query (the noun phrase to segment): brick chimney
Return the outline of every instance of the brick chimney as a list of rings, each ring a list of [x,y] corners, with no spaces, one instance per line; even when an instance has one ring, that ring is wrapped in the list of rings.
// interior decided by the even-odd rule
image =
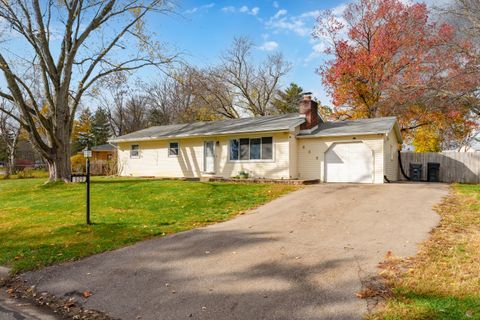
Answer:
[[[318,110],[318,103],[312,100],[311,94],[312,93],[308,92],[304,94],[303,99],[300,103],[299,108],[299,114],[305,115],[306,121],[300,126],[300,130],[308,130],[314,128],[318,125],[319,121]]]

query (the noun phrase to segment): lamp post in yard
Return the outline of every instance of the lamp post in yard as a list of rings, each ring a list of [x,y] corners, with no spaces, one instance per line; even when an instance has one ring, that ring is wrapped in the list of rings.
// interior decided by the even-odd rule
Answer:
[[[89,225],[91,224],[90,217],[90,159],[92,156],[92,152],[87,146],[83,151],[84,156],[86,159],[86,224]]]

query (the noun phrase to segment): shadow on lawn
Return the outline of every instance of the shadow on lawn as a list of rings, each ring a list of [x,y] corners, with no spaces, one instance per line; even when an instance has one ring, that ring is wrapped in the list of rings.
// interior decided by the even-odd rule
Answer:
[[[89,226],[80,222],[79,224],[64,226],[43,232],[35,232],[35,236],[31,234],[31,229],[23,230],[19,226],[6,231],[0,230],[0,239],[2,239],[2,248],[0,248],[0,265],[4,264],[12,267],[12,271],[38,269],[55,263],[74,260],[94,254],[112,250],[141,240],[160,235],[164,232],[158,228],[149,229],[127,223],[95,223]],[[21,238],[19,242],[19,233],[24,233]]]
[[[172,182],[172,180],[167,180],[144,178],[110,178],[112,179],[104,178],[97,178],[93,177],[91,181],[92,184],[113,184],[138,183],[167,182]]]
[[[163,238],[146,241],[119,250],[90,257],[75,263],[51,267],[21,276],[42,290],[52,292],[59,296],[90,290],[95,294],[87,300],[85,307],[104,311],[114,316],[126,319],[159,319],[179,319],[191,317],[198,319],[359,319],[358,307],[362,305],[350,290],[358,283],[357,274],[347,279],[337,272],[346,266],[355,268],[358,257],[334,257],[315,264],[303,263],[290,253],[281,254],[284,249],[275,246],[282,236],[274,233],[232,230],[197,229]]]

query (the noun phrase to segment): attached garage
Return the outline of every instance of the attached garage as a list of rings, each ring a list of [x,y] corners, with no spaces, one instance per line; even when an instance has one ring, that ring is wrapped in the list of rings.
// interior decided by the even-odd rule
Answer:
[[[397,150],[402,141],[401,135],[395,118],[378,118],[339,122],[320,123],[317,129],[307,132],[301,132],[297,135],[298,139],[297,146],[298,178],[303,179],[318,179],[322,182],[345,183],[383,183],[387,180],[392,181],[398,180],[398,165]]]
[[[350,182],[357,183],[374,183],[374,161],[373,150],[362,142],[344,142],[342,143],[335,143],[329,148],[325,154],[325,182],[341,182],[346,183]]]

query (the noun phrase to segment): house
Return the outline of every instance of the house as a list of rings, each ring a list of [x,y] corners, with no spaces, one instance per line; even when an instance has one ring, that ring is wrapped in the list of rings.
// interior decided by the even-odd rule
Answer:
[[[281,115],[151,127],[116,138],[110,141],[118,145],[118,173],[123,176],[194,177],[219,177],[230,178],[245,170],[253,178],[318,180],[326,182],[383,183],[385,178],[394,181],[399,179],[397,151],[402,139],[396,117],[355,120],[351,121],[324,122],[318,114],[318,104],[306,95],[300,104],[299,113]]]
[[[116,150],[114,146],[110,144],[102,144],[104,145],[95,146],[91,148],[92,154],[92,160],[95,161],[109,161],[114,159],[115,154]]]

